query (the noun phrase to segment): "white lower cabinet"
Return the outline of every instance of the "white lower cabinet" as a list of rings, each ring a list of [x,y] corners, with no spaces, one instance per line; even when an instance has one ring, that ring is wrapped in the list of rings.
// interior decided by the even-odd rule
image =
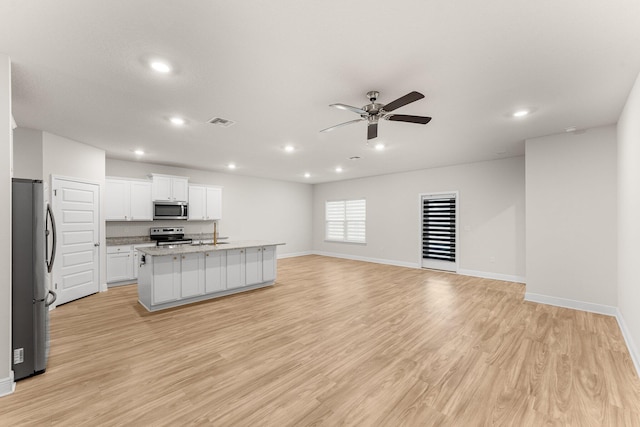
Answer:
[[[275,246],[267,246],[269,247],[247,248],[246,251],[246,285],[250,285],[274,280],[276,275],[276,267]]]
[[[134,280],[138,278],[139,258],[140,255],[137,249],[143,247],[152,247],[156,244],[141,244],[137,245],[129,245],[107,246],[107,284]]]
[[[191,253],[182,255],[181,258],[182,271],[181,278],[182,283],[181,290],[181,297],[184,298],[192,297],[201,295],[204,293],[205,283],[205,269],[204,263],[205,253]]]
[[[159,304],[174,301],[178,299],[180,295],[181,281],[181,264],[179,256],[163,256],[159,257],[154,257],[153,264],[152,304]]]
[[[262,248],[247,248],[246,251],[245,275],[246,281],[246,285],[250,285],[262,282]]]
[[[171,255],[145,255],[145,259],[141,267],[138,283],[139,300],[148,310],[153,311],[243,291],[243,287],[251,289],[272,284],[276,278],[276,246],[265,246],[223,250],[214,250]]]
[[[205,253],[205,292],[207,293],[218,292],[226,289],[227,285],[226,275],[227,251],[214,251]]]
[[[234,249],[232,250],[227,250],[227,261],[226,265],[227,275],[227,289],[239,288],[240,287],[245,286],[246,282],[245,275],[245,249]]]
[[[137,279],[138,277],[138,272],[140,263],[140,259],[141,253],[136,249],[140,248],[147,247],[153,247],[157,245],[155,244],[141,244],[137,245],[133,245],[133,275],[132,279]]]
[[[267,246],[262,248],[262,280],[266,282],[275,280],[277,273],[277,265],[276,250],[276,246]]]
[[[132,279],[133,269],[132,257],[133,255],[132,248],[129,244],[122,246],[112,246],[107,248],[107,282],[110,283]]]

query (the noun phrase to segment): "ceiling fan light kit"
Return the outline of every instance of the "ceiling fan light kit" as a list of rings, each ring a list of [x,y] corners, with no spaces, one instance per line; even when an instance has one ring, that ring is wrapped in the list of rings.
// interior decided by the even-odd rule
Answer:
[[[366,95],[370,103],[360,108],[338,103],[330,105],[331,107],[351,111],[361,116],[362,118],[339,124],[322,130],[319,132],[328,132],[340,127],[354,123],[364,121],[368,121],[367,140],[376,139],[378,132],[378,123],[381,118],[386,120],[422,124],[428,124],[432,117],[395,114],[390,113],[399,108],[408,104],[424,98],[424,94],[414,91],[387,104],[375,103],[379,96],[379,91],[369,91]]]

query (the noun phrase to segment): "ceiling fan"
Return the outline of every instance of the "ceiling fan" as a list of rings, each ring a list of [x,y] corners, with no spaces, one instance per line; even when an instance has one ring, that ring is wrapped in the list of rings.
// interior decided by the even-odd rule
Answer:
[[[367,139],[370,140],[377,137],[377,131],[378,123],[380,119],[421,124],[426,124],[430,122],[431,117],[397,114],[391,114],[391,112],[399,108],[408,104],[424,98],[424,94],[414,91],[387,104],[375,103],[379,95],[379,91],[371,91],[366,94],[371,103],[359,108],[339,103],[329,105],[333,107],[358,113],[362,118],[342,123],[322,130],[319,132],[327,132],[343,126],[362,121],[368,121],[368,128]]]

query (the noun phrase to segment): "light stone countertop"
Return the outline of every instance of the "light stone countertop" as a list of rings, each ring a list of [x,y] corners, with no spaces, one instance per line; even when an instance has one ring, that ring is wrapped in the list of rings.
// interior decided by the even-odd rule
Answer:
[[[151,240],[148,235],[146,236],[139,236],[117,237],[110,237],[106,238],[106,245],[109,246],[127,245],[140,244],[148,244],[155,243],[155,241]]]
[[[155,240],[151,240],[148,235],[145,236],[138,236],[116,237],[106,237],[106,245],[109,246],[130,245],[141,244],[154,244],[157,242]],[[197,233],[195,234],[185,234],[184,238],[191,238],[194,242],[205,241],[213,241],[213,233]],[[218,240],[223,240],[228,239],[228,237],[220,236],[219,235]]]
[[[216,245],[211,244],[195,245],[178,245],[171,247],[167,246],[139,248],[138,250],[143,253],[153,256],[176,255],[207,252],[222,250],[240,249],[256,247],[281,245],[285,245],[286,243],[258,240],[246,240],[244,241],[231,241]]]

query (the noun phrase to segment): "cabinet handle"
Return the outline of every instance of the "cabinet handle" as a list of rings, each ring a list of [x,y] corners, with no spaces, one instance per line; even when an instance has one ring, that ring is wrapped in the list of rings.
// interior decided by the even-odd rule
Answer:
[[[182,259],[185,259],[185,256],[183,254]]]
[[[261,251],[261,248],[258,248],[258,251]]]
[[[206,253],[207,258],[209,255],[209,253]]]
[[[173,259],[174,260],[176,260],[178,258],[174,256]]]
[[[241,250],[240,253],[243,253],[243,250]]]

